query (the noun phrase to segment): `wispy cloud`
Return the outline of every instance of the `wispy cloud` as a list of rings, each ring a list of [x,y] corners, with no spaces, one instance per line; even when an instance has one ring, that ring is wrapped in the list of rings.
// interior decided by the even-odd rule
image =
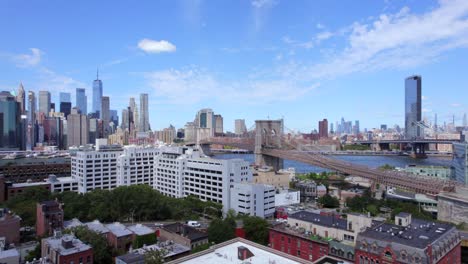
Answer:
[[[146,39],[147,38],[140,40],[138,44],[138,48],[147,53],[156,53],[171,52],[175,52],[177,47],[173,44],[165,40],[159,40],[161,41],[156,40]]]
[[[300,98],[319,86],[321,84],[317,83],[305,85],[297,82],[291,78],[282,78],[278,77],[273,79],[263,80],[226,81],[211,73],[206,70],[193,67],[189,69],[179,70],[172,69],[168,70],[143,73],[147,84],[154,89],[154,94],[156,98],[165,99],[168,103],[175,104],[192,104],[200,102],[204,100],[229,101],[235,100],[241,104],[262,104],[274,102],[289,101]]]
[[[16,65],[16,66],[21,67],[32,67],[38,65],[41,61],[41,57],[44,53],[44,52],[37,48],[30,48],[31,53],[29,54],[22,54],[14,55],[13,54],[12,59]]]
[[[440,1],[439,6],[423,14],[412,14],[407,6],[394,14],[383,14],[367,23],[354,22],[349,28],[350,33],[344,34],[346,47],[329,60],[319,64],[308,67],[314,78],[338,76],[354,72],[385,69],[390,68],[408,68],[434,61],[443,53],[456,48],[468,46],[468,1],[457,0],[453,1]]]
[[[280,2],[276,0],[252,0],[251,4],[253,8],[253,13],[254,27],[256,31],[260,30],[263,26],[265,22],[267,19],[270,9],[277,5]]]
[[[40,89],[46,89],[50,91],[59,92],[70,92],[70,93],[74,92],[77,87],[87,87],[88,85],[71,77],[58,73],[45,67],[40,67],[38,70],[38,81],[36,85]]]

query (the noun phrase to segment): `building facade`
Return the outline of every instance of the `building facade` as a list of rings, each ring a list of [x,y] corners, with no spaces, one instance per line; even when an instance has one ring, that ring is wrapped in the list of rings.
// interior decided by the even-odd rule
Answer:
[[[36,209],[36,234],[38,237],[45,236],[49,236],[53,235],[55,230],[62,229],[64,216],[62,206],[59,202],[55,201],[45,201],[37,204]]]
[[[468,184],[468,143],[464,142],[454,142],[453,145],[453,154],[452,165],[454,172],[453,176],[455,181],[465,184]]]
[[[19,149],[22,144],[21,140],[22,138],[20,134],[21,131],[20,126],[20,121],[21,119],[19,103],[17,102],[15,97],[8,92],[4,91],[0,93],[0,149]]]
[[[322,138],[328,138],[328,120],[326,119],[321,120],[323,121],[319,121],[319,137]]]
[[[49,91],[39,91],[39,112],[41,112],[45,115],[48,116],[51,109],[51,96]]]
[[[100,114],[102,105],[103,87],[102,81],[100,80],[98,74],[96,80],[93,81],[93,91],[92,110],[96,114],[99,119],[101,116]]]
[[[235,134],[240,135],[242,135],[247,132],[247,129],[245,124],[245,120],[243,119],[236,119],[235,122]]]
[[[67,143],[68,147],[75,146],[79,147],[88,144],[89,136],[89,124],[87,116],[79,113],[77,108],[73,108],[70,115],[67,118]]]
[[[84,243],[72,235],[63,235],[57,234],[52,237],[42,239],[41,244],[41,254],[42,258],[46,263],[57,264],[74,263],[91,264],[93,263],[93,251],[92,247]]]
[[[257,216],[263,218],[268,218],[273,217],[275,210],[275,194],[276,192],[274,187],[269,185],[260,184],[242,183],[233,183],[233,186],[230,191],[230,208],[234,210],[239,214],[246,215]]]

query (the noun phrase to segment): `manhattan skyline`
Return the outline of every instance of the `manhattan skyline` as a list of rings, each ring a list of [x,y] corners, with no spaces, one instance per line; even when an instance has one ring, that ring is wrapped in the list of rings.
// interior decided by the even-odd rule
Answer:
[[[468,83],[464,70],[468,65],[466,60],[468,39],[468,3],[464,1],[437,2],[369,1],[358,4],[338,2],[296,2],[257,0],[240,2],[178,1],[171,3],[141,3],[130,10],[121,4],[111,5],[90,2],[46,4],[42,3],[6,2],[0,4],[0,27],[9,41],[0,43],[0,69],[3,73],[0,83],[1,90],[16,90],[21,81],[26,91],[33,90],[37,96],[42,89],[51,92],[52,102],[59,105],[59,92],[70,92],[75,103],[75,88],[86,88],[88,110],[92,108],[92,84],[98,66],[103,84],[103,95],[110,96],[110,108],[120,112],[131,96],[137,98],[142,93],[148,93],[149,122],[152,129],[160,129],[171,125],[182,127],[199,109],[210,108],[224,117],[226,130],[234,131],[234,119],[245,119],[248,128],[257,119],[284,117],[288,128],[306,132],[317,128],[317,121],[326,118],[332,123],[344,117],[348,120],[359,120],[362,128],[378,127],[382,124],[404,126],[404,79],[412,74],[422,75],[422,115],[432,121],[437,112],[439,124],[450,123],[454,114],[459,126],[467,109],[468,94],[465,90]],[[102,10],[106,10],[107,16],[102,16]]]

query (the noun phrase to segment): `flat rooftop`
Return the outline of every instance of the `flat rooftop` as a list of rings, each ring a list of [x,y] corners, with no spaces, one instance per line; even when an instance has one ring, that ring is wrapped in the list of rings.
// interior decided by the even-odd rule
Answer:
[[[192,241],[196,241],[204,239],[208,237],[208,234],[204,232],[199,231],[196,229],[187,225],[180,223],[175,223],[173,224],[168,224],[163,226],[163,230],[164,229],[169,232],[174,233],[181,235],[183,234],[184,236],[188,238]]]
[[[290,218],[304,221],[316,224],[317,225],[345,230],[347,230],[347,220],[339,218],[335,216],[327,215],[322,215],[317,213],[306,211],[300,211],[287,216]]]
[[[259,263],[264,264],[272,263],[283,264],[295,264],[302,263],[300,264],[311,263],[310,262],[291,255],[289,255],[244,239],[236,238],[214,246],[207,250],[197,253],[173,261],[167,262],[173,264],[179,263],[190,264],[197,264],[201,263],[206,264],[230,264],[235,263],[239,264],[246,263],[255,264]],[[253,255],[253,256],[244,260],[238,259],[238,251],[239,247],[243,247],[249,250]]]
[[[449,224],[427,221],[419,219],[412,219],[411,225],[405,227],[387,223],[383,223],[380,225],[370,228],[359,234],[358,238],[362,237],[375,239],[404,245],[417,248],[423,249],[447,233],[455,230],[453,226]]]
[[[78,239],[71,235],[63,235],[63,236],[56,238],[52,237],[44,239],[49,246],[60,253],[63,256],[77,253],[86,251],[92,248]],[[74,245],[70,248],[65,248],[62,243],[62,240],[68,240],[72,241],[72,245]]]

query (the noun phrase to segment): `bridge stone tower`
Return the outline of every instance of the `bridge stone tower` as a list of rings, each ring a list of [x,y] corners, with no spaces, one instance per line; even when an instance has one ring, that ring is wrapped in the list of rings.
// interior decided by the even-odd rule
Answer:
[[[262,150],[265,148],[281,148],[281,139],[283,135],[284,131],[283,119],[278,120],[256,120],[255,123],[256,126],[255,131],[255,148],[254,152],[255,156],[255,164],[259,166],[271,166],[276,171],[283,168],[283,161],[282,159],[266,155],[263,154]]]

